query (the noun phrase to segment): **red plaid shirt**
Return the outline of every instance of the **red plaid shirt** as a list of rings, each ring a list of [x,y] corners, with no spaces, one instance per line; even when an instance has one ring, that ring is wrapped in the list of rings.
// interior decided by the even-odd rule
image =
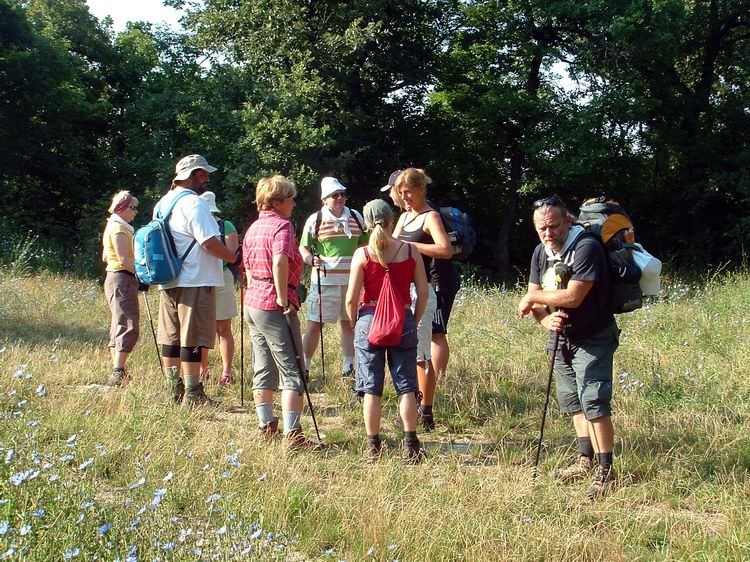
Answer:
[[[278,255],[287,255],[289,262],[289,271],[288,284],[294,287],[299,286],[303,263],[295,237],[295,231],[291,221],[272,211],[261,211],[258,220],[251,225],[243,239],[243,259],[246,270],[253,278],[245,294],[244,306],[262,310],[277,310],[275,284],[271,281],[262,280],[273,280],[273,256]],[[288,299],[297,309],[300,305],[296,291],[289,287],[288,292]]]

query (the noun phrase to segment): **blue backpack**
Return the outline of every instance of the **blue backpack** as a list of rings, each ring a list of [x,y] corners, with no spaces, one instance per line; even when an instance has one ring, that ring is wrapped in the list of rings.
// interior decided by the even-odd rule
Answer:
[[[186,195],[195,195],[189,191],[183,191],[176,196],[164,215],[158,207],[155,219],[136,231],[133,239],[135,266],[135,274],[138,280],[145,285],[164,284],[173,281],[178,275],[184,260],[195,244],[195,239],[182,256],[178,256],[174,240],[171,233],[168,221],[172,211],[177,201]]]

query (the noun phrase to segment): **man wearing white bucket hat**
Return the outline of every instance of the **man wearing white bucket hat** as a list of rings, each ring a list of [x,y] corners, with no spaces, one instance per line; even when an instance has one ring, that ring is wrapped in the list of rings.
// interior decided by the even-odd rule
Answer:
[[[308,298],[308,326],[303,338],[303,345],[305,366],[308,371],[322,333],[322,323],[340,322],[343,359],[342,372],[345,377],[354,378],[354,333],[349,321],[345,307],[345,302],[352,257],[357,248],[367,244],[368,237],[363,228],[363,219],[360,213],[346,207],[346,187],[333,177],[324,177],[321,182],[321,200],[323,205],[320,211],[311,215],[305,223],[300,243],[300,252],[305,263],[313,267]]]
[[[220,240],[219,228],[210,211],[208,202],[200,197],[207,189],[210,182],[209,174],[217,170],[202,155],[192,154],[181,159],[177,164],[171,190],[155,205],[154,214],[160,209],[166,209],[178,197],[168,221],[177,254],[185,257],[179,274],[172,282],[160,285],[159,342],[162,346],[162,355],[172,399],[187,408],[213,403],[205,394],[200,379],[202,348],[214,348],[216,332],[216,288],[224,285],[221,260],[234,262],[237,258]]]

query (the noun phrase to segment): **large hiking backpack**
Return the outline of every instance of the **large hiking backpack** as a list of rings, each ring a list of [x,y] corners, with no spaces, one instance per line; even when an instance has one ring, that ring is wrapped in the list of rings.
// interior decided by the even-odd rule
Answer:
[[[453,255],[451,259],[460,261],[467,259],[474,249],[476,242],[476,232],[474,228],[473,223],[469,215],[454,207],[442,207],[429,200],[428,204],[431,208],[439,213],[452,248]]]
[[[196,243],[195,239],[182,256],[178,255],[173,237],[170,230],[168,220],[177,201],[186,195],[195,195],[189,191],[184,191],[176,195],[166,212],[162,214],[160,206],[157,210],[155,218],[147,224],[136,231],[133,241],[135,264],[135,274],[139,281],[145,285],[164,284],[173,281],[177,276],[186,257]]]
[[[611,301],[615,314],[633,312],[643,306],[643,294],[640,284],[641,272],[634,257],[635,252],[643,251],[640,245],[635,244],[635,236],[633,224],[628,214],[619,203],[605,197],[602,196],[585,200],[580,207],[578,223],[594,236],[603,244],[609,265],[611,284]]]

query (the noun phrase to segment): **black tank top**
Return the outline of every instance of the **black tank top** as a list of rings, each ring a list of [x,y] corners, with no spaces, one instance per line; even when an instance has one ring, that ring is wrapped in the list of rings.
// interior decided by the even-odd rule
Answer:
[[[405,227],[412,223],[420,217],[429,213],[433,209],[427,209],[411,219],[405,219],[402,229],[397,238],[397,239],[409,242],[413,242],[427,244],[433,244],[434,242],[433,238],[423,230],[425,217],[423,219],[420,227],[412,231],[406,231]],[[431,257],[420,254],[423,260],[428,282],[431,282],[431,265],[432,259]]]

